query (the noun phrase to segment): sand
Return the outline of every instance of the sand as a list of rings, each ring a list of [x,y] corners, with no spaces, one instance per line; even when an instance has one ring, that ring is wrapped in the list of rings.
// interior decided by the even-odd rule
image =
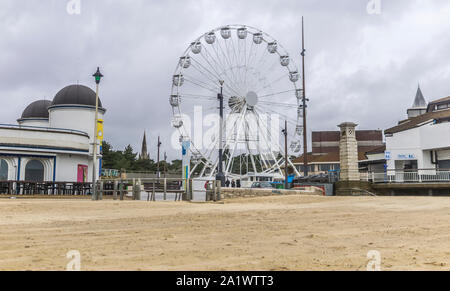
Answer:
[[[412,197],[318,197],[285,196],[234,200],[219,204],[199,204],[164,202],[103,201],[98,202],[71,200],[0,200],[0,270],[65,270],[69,260],[65,255],[72,250],[77,250],[81,255],[81,270],[367,270],[367,253],[372,250],[381,252],[381,270],[450,270],[450,198]]]

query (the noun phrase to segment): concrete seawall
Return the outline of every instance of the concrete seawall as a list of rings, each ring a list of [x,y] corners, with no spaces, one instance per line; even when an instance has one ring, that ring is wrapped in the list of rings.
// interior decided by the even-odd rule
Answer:
[[[309,191],[286,190],[268,189],[255,189],[233,188],[222,188],[222,198],[225,199],[248,198],[255,197],[280,196],[293,195],[316,196],[322,196],[323,194],[322,192],[316,189],[312,189]]]

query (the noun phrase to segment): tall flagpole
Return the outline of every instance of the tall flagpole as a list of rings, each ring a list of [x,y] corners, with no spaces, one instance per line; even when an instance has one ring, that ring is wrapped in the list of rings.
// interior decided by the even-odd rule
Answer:
[[[303,103],[303,132],[304,154],[303,153],[304,160],[304,176],[307,177],[309,173],[308,168],[308,146],[307,125],[307,104],[306,104],[308,100],[306,98],[306,90],[305,63],[305,55],[306,49],[305,51],[304,30],[304,20],[302,15],[302,54],[301,52],[302,58],[303,90],[302,89],[303,95],[302,101]]]

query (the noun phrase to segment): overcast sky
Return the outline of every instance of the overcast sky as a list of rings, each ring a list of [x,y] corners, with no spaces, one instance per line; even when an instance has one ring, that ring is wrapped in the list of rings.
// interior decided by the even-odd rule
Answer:
[[[171,159],[178,158],[177,153],[170,149],[171,125],[171,109],[168,103],[173,72],[181,55],[190,43],[202,34],[214,28],[228,24],[245,24],[259,28],[276,38],[300,65],[301,31],[301,16],[305,15],[306,29],[308,96],[310,100],[309,123],[310,130],[337,130],[336,125],[344,121],[352,121],[359,124],[361,129],[387,129],[406,117],[406,109],[412,105],[419,81],[427,101],[450,95],[450,2],[446,0],[381,0],[381,14],[369,14],[367,8],[368,0],[344,0],[336,1],[314,0],[164,0],[81,0],[81,14],[70,15],[65,9],[69,0],[0,0],[0,123],[15,123],[25,107],[33,101],[45,98],[51,100],[58,91],[67,85],[79,83],[95,88],[91,75],[99,65],[105,76],[101,89],[102,103],[108,110],[105,120],[106,138],[118,149],[130,144],[138,150],[143,133],[147,129],[150,154],[154,158],[156,154],[156,138],[160,134]]]

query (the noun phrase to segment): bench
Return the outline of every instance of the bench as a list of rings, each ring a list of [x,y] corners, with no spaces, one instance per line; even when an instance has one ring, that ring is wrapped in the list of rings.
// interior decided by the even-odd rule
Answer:
[[[143,183],[144,189],[144,193],[145,191],[148,195],[148,201],[156,201],[156,193],[164,193],[164,200],[166,200],[166,195],[167,193],[176,194],[175,197],[175,201],[180,201],[182,200],[182,196],[185,192],[185,190],[180,188],[183,187],[177,182],[167,182],[165,186],[163,182],[149,182],[147,183]]]

